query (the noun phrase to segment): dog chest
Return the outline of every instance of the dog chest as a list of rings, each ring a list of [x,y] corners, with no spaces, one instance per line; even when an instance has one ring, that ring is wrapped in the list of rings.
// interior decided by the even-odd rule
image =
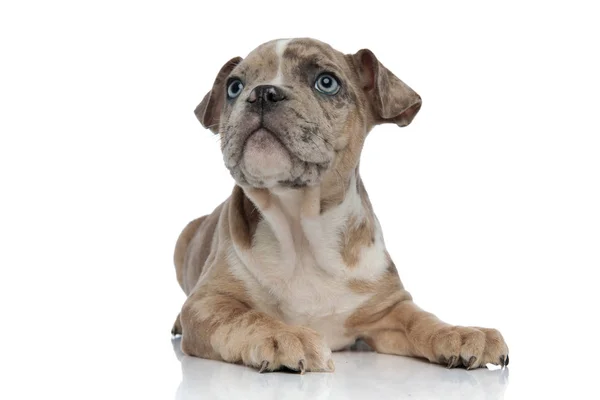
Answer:
[[[293,264],[290,264],[290,258],[283,254],[279,245],[266,226],[258,227],[250,257],[246,257],[246,262],[233,265],[236,275],[246,281],[253,298],[263,310],[291,325],[299,325],[312,328],[324,335],[330,347],[339,349],[353,343],[355,338],[346,336],[344,324],[346,320],[369,296],[355,292],[348,285],[348,271],[346,266],[333,256],[326,269],[319,265],[306,242],[301,242],[297,249]],[[334,275],[329,271],[340,271]]]
[[[352,343],[354,338],[345,336],[345,322],[371,295],[355,291],[350,283],[358,281],[375,282],[387,269],[386,253],[379,224],[375,222],[373,233],[366,242],[358,240],[346,240],[354,227],[349,221],[363,221],[366,214],[360,198],[352,189],[342,203],[324,213],[308,218],[302,216],[302,199],[286,192],[262,213],[264,217],[258,222],[249,248],[238,247],[231,253],[230,266],[235,275],[245,283],[254,302],[259,309],[291,325],[300,325],[310,327],[322,333],[333,348],[340,348]],[[352,263],[348,264],[348,259],[342,253],[352,247]]]

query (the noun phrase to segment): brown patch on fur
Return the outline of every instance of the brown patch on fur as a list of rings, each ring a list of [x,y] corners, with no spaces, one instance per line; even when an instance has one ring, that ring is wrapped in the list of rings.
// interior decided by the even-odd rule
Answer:
[[[248,197],[244,195],[243,211],[247,221],[248,225],[248,233],[251,238],[253,238],[257,228],[258,224],[262,218],[260,212]]]
[[[360,253],[363,248],[372,245],[374,234],[374,227],[367,217],[366,217],[359,221],[355,216],[349,218],[345,228],[341,234],[342,238],[341,253],[343,259],[347,266],[351,268],[356,266],[360,260]]]
[[[336,196],[335,195],[327,198],[322,198],[320,201],[320,208],[321,214],[339,205],[343,200],[343,196],[340,195]]]
[[[411,295],[405,290],[399,277],[395,266],[386,251],[388,263],[388,267],[385,273],[378,279],[374,281],[358,280],[353,280],[349,281],[349,288],[354,291],[361,294],[373,294],[373,296],[351,315],[346,322],[346,326],[350,333],[364,332],[369,330],[373,324],[377,324],[386,314],[390,312],[392,307],[402,301],[412,300]]]
[[[239,186],[236,185],[231,196],[229,211],[229,227],[232,238],[241,248],[246,249],[251,247],[253,238],[258,224],[261,218],[260,212]]]
[[[356,167],[356,173],[357,185],[356,189],[361,199],[366,215],[360,220],[353,216],[348,219],[346,227],[341,234],[341,254],[343,259],[347,266],[351,268],[359,264],[361,251],[365,247],[371,246],[375,241],[375,220],[370,201],[358,173],[358,167]]]
[[[347,284],[350,290],[357,293],[362,294],[367,293],[371,293],[375,292],[378,286],[378,281],[372,281],[360,279],[350,279]]]

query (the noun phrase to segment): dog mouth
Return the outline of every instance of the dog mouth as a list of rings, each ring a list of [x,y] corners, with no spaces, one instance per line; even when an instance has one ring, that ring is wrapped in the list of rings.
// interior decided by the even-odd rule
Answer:
[[[294,180],[286,180],[278,181],[278,185],[282,187],[293,189],[298,189],[309,186],[307,182],[299,178],[298,178]]]
[[[329,166],[331,162],[316,163],[305,161],[296,154],[277,134],[263,126],[250,132],[241,144],[240,158],[232,165],[227,165],[231,174],[238,184],[259,188],[266,188],[279,187],[295,189],[318,184],[323,173]]]
[[[292,168],[292,155],[285,145],[279,140],[275,134],[263,127],[261,127],[250,134],[243,145],[241,165],[245,172],[252,177],[260,179],[276,179],[282,176],[286,176]]]

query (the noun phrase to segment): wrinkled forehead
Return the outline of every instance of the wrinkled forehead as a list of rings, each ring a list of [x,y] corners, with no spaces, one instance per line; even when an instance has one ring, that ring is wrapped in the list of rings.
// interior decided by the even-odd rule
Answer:
[[[231,75],[242,77],[248,82],[259,84],[266,83],[282,85],[304,79],[311,72],[332,72],[340,76],[348,74],[348,67],[343,54],[335,50],[329,45],[313,39],[281,39],[265,43],[254,50],[232,71]]]

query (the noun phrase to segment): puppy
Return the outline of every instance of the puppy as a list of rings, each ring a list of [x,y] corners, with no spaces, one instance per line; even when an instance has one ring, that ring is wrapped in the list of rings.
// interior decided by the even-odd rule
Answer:
[[[385,246],[380,227],[359,174],[359,159],[365,138],[374,125],[391,122],[401,127],[409,125],[421,107],[421,97],[381,64],[372,52],[364,49],[346,56],[324,43],[312,39],[273,40],[258,47],[245,58],[234,57],[221,68],[210,91],[194,111],[203,126],[219,135],[224,161],[236,183],[230,197],[209,214],[188,223],[177,241],[174,258],[178,282],[188,297],[174,325],[173,334],[182,334],[181,349],[189,355],[247,365],[263,371],[284,368],[299,371],[334,371],[332,351],[344,349],[362,339],[377,352],[423,358],[450,367],[479,368],[489,363],[508,365],[508,347],[498,330],[450,325],[417,307],[403,285]]]

